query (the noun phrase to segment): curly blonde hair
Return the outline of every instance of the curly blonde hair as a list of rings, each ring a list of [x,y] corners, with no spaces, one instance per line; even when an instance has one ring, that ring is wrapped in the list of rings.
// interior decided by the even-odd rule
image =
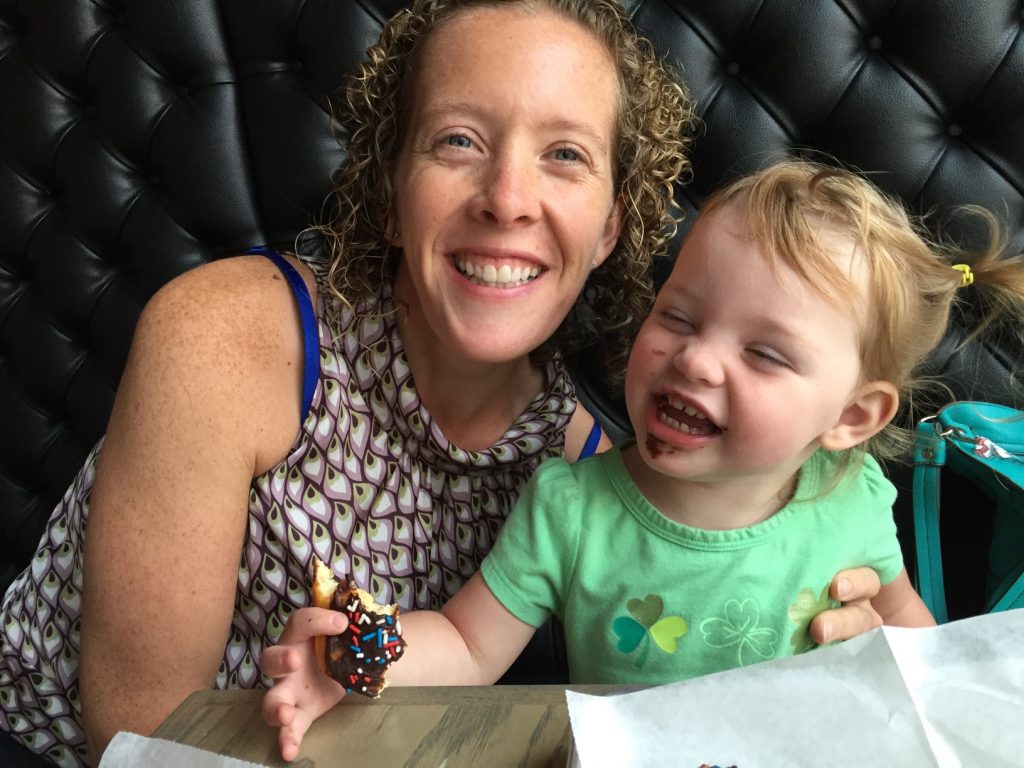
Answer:
[[[616,130],[615,190],[623,202],[622,233],[608,260],[592,273],[575,307],[551,340],[530,356],[539,364],[559,349],[567,352],[589,340],[595,329],[609,372],[620,379],[625,367],[629,345],[653,298],[652,261],[674,235],[681,213],[673,201],[674,184],[690,169],[687,153],[694,118],[689,94],[660,61],[649,41],[639,36],[616,0],[416,0],[387,23],[378,42],[370,47],[360,69],[347,84],[335,109],[335,120],[347,137],[347,159],[335,173],[330,219],[315,228],[324,236],[330,252],[328,289],[349,307],[375,295],[383,281],[393,281],[400,250],[388,244],[395,203],[393,176],[406,131],[416,84],[414,74],[425,44],[433,32],[459,14],[482,8],[550,9],[580,24],[608,47],[618,70],[620,101]]]
[[[865,444],[846,454],[844,468],[867,452],[882,460],[904,458],[913,444],[913,420],[935,405],[931,400],[941,395],[941,383],[921,374],[922,364],[944,337],[952,312],[964,301],[963,274],[953,264],[969,265],[974,293],[982,309],[969,340],[997,326],[1020,337],[1024,323],[1024,256],[1007,254],[997,219],[990,212],[972,206],[964,212],[980,218],[990,232],[987,248],[971,253],[931,235],[923,218],[912,217],[899,201],[886,195],[866,179],[854,172],[803,160],[787,160],[740,179],[713,195],[702,209],[702,215],[731,203],[739,204],[751,236],[760,244],[772,266],[784,265],[834,305],[847,308],[854,306],[861,325],[859,350],[864,381],[885,380],[898,389],[904,418],[893,421]],[[853,244],[857,260],[866,268],[850,270],[849,264],[836,258],[835,235]]]

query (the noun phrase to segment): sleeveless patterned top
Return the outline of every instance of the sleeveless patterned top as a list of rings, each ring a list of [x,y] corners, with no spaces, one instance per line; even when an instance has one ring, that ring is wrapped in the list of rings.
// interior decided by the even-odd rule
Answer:
[[[432,421],[418,397],[394,321],[389,288],[357,314],[336,305],[338,333],[325,321],[325,291],[321,286],[316,325],[319,348],[319,372],[310,408],[291,451],[276,467],[253,480],[230,637],[214,686],[251,688],[267,684],[257,669],[262,648],[276,642],[292,610],[309,604],[309,572],[314,554],[329,564],[337,575],[348,575],[381,602],[397,602],[403,610],[440,607],[477,569],[520,491],[543,459],[563,454],[565,428],[576,406],[573,388],[559,358],[546,367],[546,387],[495,445],[484,451],[465,451],[450,443]],[[83,543],[95,467],[102,439],[51,517],[31,565],[10,585],[0,609],[0,727],[59,765],[82,766],[85,752],[77,684]]]

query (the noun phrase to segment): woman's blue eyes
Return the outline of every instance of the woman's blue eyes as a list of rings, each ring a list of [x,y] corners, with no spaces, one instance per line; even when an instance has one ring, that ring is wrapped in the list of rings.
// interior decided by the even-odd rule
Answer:
[[[461,134],[452,134],[444,138],[443,141],[446,145],[456,148],[463,149],[471,149],[474,145],[473,141],[465,135]],[[557,160],[563,162],[578,162],[581,158],[579,152],[567,147],[563,147],[553,151],[552,156]]]

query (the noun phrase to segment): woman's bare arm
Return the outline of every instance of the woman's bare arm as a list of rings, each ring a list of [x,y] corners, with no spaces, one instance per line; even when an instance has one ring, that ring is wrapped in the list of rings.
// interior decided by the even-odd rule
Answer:
[[[212,685],[223,653],[232,615],[251,478],[279,461],[297,435],[303,345],[293,297],[274,265],[258,256],[213,263],[174,280],[153,298],[140,319],[110,423],[95,482],[86,538],[80,681],[83,717],[91,756],[95,761],[118,729],[148,734],[189,692]]]

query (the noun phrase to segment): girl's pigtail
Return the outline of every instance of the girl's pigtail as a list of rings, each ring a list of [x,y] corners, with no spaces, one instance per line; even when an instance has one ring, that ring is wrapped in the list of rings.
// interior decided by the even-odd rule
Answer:
[[[956,297],[956,308],[968,318],[972,329],[961,346],[976,339],[997,336],[1024,349],[1024,254],[1009,255],[1002,229],[996,217],[987,210],[972,207],[972,212],[982,219],[989,231],[988,248],[976,254],[949,254],[952,268],[959,272],[960,287]]]

